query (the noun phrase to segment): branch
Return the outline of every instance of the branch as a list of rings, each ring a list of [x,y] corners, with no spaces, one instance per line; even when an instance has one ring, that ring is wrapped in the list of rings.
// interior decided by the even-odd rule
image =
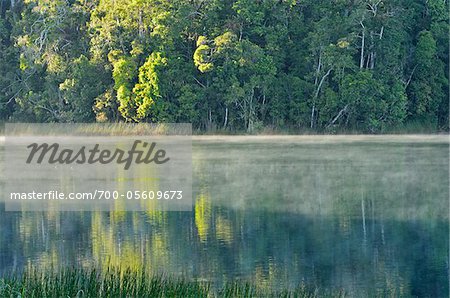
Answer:
[[[347,111],[349,104],[347,104],[344,108],[340,110],[336,117],[328,124],[326,128],[328,128],[332,125]]]
[[[50,113],[57,119],[59,119],[60,118],[56,112],[57,111],[51,110],[51,109],[36,103],[37,102],[35,102],[31,100],[28,100],[34,105],[35,105],[36,108],[39,108],[44,110]]]
[[[360,24],[363,29],[365,29],[365,25],[363,23],[364,20],[362,20],[361,19]]]
[[[382,1],[383,0],[379,0],[378,2],[374,4],[368,3],[367,4],[370,8],[370,10],[373,14],[375,17],[377,13],[378,6]]]
[[[319,84],[315,94],[314,98],[317,99],[320,92],[320,91],[325,79],[329,76],[332,70],[332,68],[330,68],[327,72],[322,78]]]
[[[380,40],[382,39],[384,32],[384,26],[382,26],[380,30],[380,33],[374,33],[374,35],[378,35]]]
[[[7,102],[3,103],[1,103],[5,106],[11,103],[14,98],[15,100],[15,98],[22,90],[22,88],[20,88],[19,91],[16,92]]]
[[[196,79],[194,75],[193,78],[198,84],[204,88],[206,88],[206,86],[197,79]]]
[[[405,81],[405,89],[408,87],[411,82],[413,76],[416,69],[418,65],[416,65],[413,69],[412,73],[410,75],[408,80],[407,81],[406,83]]]

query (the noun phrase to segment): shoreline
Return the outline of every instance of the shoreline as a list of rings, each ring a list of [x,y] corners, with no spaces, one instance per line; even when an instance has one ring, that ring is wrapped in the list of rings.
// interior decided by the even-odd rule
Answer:
[[[396,134],[374,135],[365,134],[353,135],[320,135],[315,135],[192,135],[192,141],[219,142],[239,142],[250,141],[254,142],[289,141],[322,142],[346,142],[344,143],[353,142],[425,142],[450,143],[450,135],[446,134]],[[0,135],[0,143],[5,143],[5,135]]]
[[[214,142],[227,141],[234,141],[238,142],[247,141],[253,141],[268,142],[276,140],[279,141],[293,141],[316,142],[345,142],[343,143],[351,142],[425,142],[450,143],[450,135],[438,134],[409,134],[399,135],[395,134],[377,135],[359,134],[361,135],[234,135],[230,136],[224,135],[192,135],[192,141],[210,141]]]

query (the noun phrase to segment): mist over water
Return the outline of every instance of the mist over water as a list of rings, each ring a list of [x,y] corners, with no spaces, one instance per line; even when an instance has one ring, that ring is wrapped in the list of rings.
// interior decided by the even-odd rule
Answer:
[[[425,136],[405,137],[193,137],[193,155],[194,205],[191,212],[89,212],[59,213],[45,212],[25,213],[0,211],[0,274],[29,267],[49,268],[70,265],[105,268],[111,264],[138,268],[143,265],[155,271],[202,280],[208,280],[218,285],[237,279],[252,282],[260,286],[280,288],[297,286],[302,283],[326,289],[344,288],[350,296],[358,296],[362,293],[428,296],[439,297],[448,296],[449,202],[449,148],[448,137]],[[2,180],[7,179],[7,173],[3,173]]]

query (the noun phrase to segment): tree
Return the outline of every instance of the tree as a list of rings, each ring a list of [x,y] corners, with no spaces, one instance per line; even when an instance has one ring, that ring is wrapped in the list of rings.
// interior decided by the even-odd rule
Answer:
[[[18,50],[13,45],[11,38],[11,21],[14,21],[15,13],[11,11],[11,6],[6,7],[2,7],[0,22],[0,119],[5,120],[9,119],[14,111],[15,97],[20,91],[18,74],[19,72],[19,67]]]
[[[68,122],[94,120],[82,110],[86,109],[90,111],[92,106],[79,108],[87,102],[93,102],[94,95],[89,94],[92,98],[82,98],[82,102],[69,101],[63,94],[72,83],[77,84],[76,80],[71,81],[70,76],[76,73],[75,69],[79,66],[80,56],[87,55],[88,45],[85,24],[88,20],[88,7],[83,3],[77,2],[35,0],[25,2],[21,15],[21,19],[17,21],[14,27],[16,43],[19,53],[20,72],[14,95],[14,99],[17,104],[13,115],[14,119],[24,121],[40,121],[44,122],[53,121]],[[78,72],[78,77],[87,74]],[[78,109],[75,113],[72,109]],[[64,92],[61,88],[66,88]]]
[[[410,117],[415,117],[429,121],[437,124],[437,114],[440,102],[445,95],[443,88],[445,85],[445,77],[442,63],[437,56],[437,48],[436,41],[430,31],[424,30],[419,33],[417,44],[414,57],[415,65],[415,69],[409,89],[411,100],[408,106]]]
[[[335,132],[348,129],[379,133],[415,120],[448,131],[448,71],[449,67],[448,42],[448,0],[361,0],[347,1],[303,0],[265,1],[235,0],[142,0],[120,1],[113,0],[81,1],[18,0],[0,2],[0,116],[3,120],[53,122],[119,121],[140,122],[190,122],[199,130],[221,129],[253,132],[266,127]]]
[[[135,100],[137,107],[137,111],[136,120],[140,120],[148,117],[152,109],[161,97],[160,77],[162,69],[167,65],[167,59],[159,52],[153,52],[148,58],[144,65],[139,68],[139,81],[134,88],[133,92],[135,95]],[[161,104],[158,104],[161,110]]]

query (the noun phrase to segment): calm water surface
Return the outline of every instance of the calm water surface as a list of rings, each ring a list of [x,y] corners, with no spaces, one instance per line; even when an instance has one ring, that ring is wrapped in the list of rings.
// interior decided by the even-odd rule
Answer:
[[[352,297],[364,293],[448,297],[449,239],[449,137],[396,138],[325,138],[321,137],[279,138],[230,138],[197,138],[193,144],[194,205],[192,212],[151,212],[19,213],[5,212],[0,205],[0,274],[21,270],[26,267],[97,266],[119,265],[137,267],[144,265],[152,270],[220,284],[237,279],[275,288],[294,287],[304,283],[326,289],[342,288]],[[7,178],[7,173],[2,173],[2,181]]]

